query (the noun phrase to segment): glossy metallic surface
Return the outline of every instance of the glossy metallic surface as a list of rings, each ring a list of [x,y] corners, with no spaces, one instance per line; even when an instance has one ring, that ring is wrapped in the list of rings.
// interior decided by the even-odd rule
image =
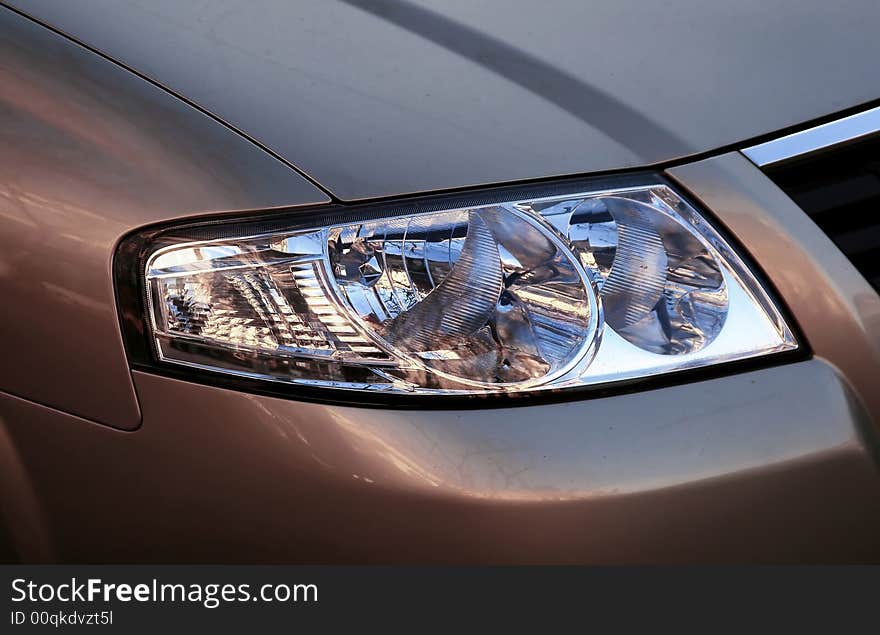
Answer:
[[[855,141],[880,131],[880,106],[815,127],[804,130],[741,150],[752,162],[761,167],[766,167],[842,143]]]
[[[876,465],[880,396],[880,298],[816,225],[741,153],[732,152],[667,172],[745,246],[789,310],[816,357],[805,361],[628,394],[527,407],[452,411],[340,407],[259,396],[127,370],[114,299],[110,260],[118,238],[147,224],[201,213],[319,202],[326,197],[293,171],[219,123],[99,57],[0,8],[0,291],[4,300],[0,322],[0,515],[18,559],[39,562],[880,562],[880,478]],[[677,0],[678,11],[646,8],[645,20],[628,23],[628,46],[618,50],[606,42],[633,6],[588,7],[568,19],[537,9],[493,13],[481,3],[448,4],[457,17],[413,22],[409,4],[314,5],[297,38],[274,11],[219,14],[219,3],[187,22],[173,19],[196,5],[107,5],[102,15],[61,2],[43,8],[104,38],[128,58],[185,81],[202,97],[233,105],[228,113],[264,131],[268,142],[350,197],[628,165],[732,141],[877,98],[872,2],[861,15],[821,3],[742,3],[726,8]],[[843,46],[815,47],[833,25]]]
[[[782,562],[870,560],[880,558],[874,538],[880,524],[877,476],[860,438],[865,415],[833,367],[813,361],[666,389],[590,401],[503,410],[459,411],[390,411],[322,406],[248,395],[134,373],[144,410],[144,426],[133,434],[120,432],[12,398],[0,397],[0,420],[9,432],[19,462],[28,466],[28,484],[51,539],[51,557],[62,561],[311,562]],[[21,557],[35,561],[45,552],[24,543]]]
[[[270,0],[209,2],[98,0],[11,0],[13,4],[167,86],[262,142],[343,199],[356,199],[645,165],[733,144],[876,99],[880,78],[877,45],[880,17],[876,0],[851,0],[844,10],[828,0],[740,0],[736,2],[618,0],[539,2],[348,0],[344,2]]]
[[[121,339],[110,262],[118,239],[138,226],[183,215],[327,201],[322,192],[245,139],[140,78],[0,6],[0,292],[2,299],[0,389],[91,419],[124,428],[137,427],[140,416]]]

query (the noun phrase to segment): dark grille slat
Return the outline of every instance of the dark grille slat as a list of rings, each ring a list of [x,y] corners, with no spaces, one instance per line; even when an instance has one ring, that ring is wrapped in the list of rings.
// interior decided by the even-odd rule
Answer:
[[[868,252],[865,252],[856,256],[851,259],[854,265],[867,277],[872,277],[880,275],[880,248],[876,248]]]
[[[874,174],[864,174],[841,180],[822,183],[812,187],[804,188],[800,191],[794,191],[790,194],[803,208],[811,210],[811,215],[822,213],[842,206],[860,203],[875,199],[880,191],[880,180]]]
[[[863,254],[872,250],[877,250],[880,243],[880,219],[879,217],[876,225],[834,235],[829,234],[841,250],[852,257]]]
[[[880,195],[853,205],[845,205],[822,212],[810,214],[811,218],[831,236],[870,227],[880,222]],[[794,201],[805,210],[810,209],[803,202],[793,196]]]
[[[880,290],[880,135],[875,135],[868,139],[839,147],[766,169],[767,174],[818,224],[875,289]]]

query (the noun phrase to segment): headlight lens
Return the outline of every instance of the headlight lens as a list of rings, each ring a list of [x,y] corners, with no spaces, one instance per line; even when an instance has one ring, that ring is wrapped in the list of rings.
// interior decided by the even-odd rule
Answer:
[[[144,269],[149,327],[160,360],[262,379],[335,388],[415,394],[517,392],[583,386],[653,375],[794,349],[796,340],[767,294],[723,238],[664,183],[542,196],[497,202],[375,210],[350,218],[338,215],[313,224],[296,220],[260,226],[222,223],[158,237],[148,250]]]

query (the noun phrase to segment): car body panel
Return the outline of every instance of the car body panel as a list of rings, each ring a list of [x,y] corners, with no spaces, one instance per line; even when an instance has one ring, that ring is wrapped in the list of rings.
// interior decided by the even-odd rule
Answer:
[[[831,365],[815,360],[658,390],[586,401],[498,410],[464,411],[387,411],[300,403],[134,373],[144,409],[144,425],[135,433],[124,433],[10,397],[0,396],[0,417],[21,463],[26,465],[38,515],[12,515],[10,522],[42,517],[50,546],[21,557],[32,562],[44,554],[64,562],[730,562],[847,561],[880,559],[873,537],[880,526],[879,478],[860,438],[866,415]]]
[[[325,202],[328,196],[288,167],[236,133],[146,81],[74,43],[6,9],[0,8],[0,225],[0,292],[4,314],[0,325],[4,362],[0,367],[0,389],[93,420],[128,429],[138,426],[140,416],[120,333],[110,264],[119,238],[139,226],[187,215]]]
[[[284,1],[193,3],[170,0],[142,3],[113,0],[13,0],[11,4],[162,84],[254,138],[306,172],[341,199],[359,199],[640,166],[705,152],[827,115],[880,97],[876,44],[880,15],[875,0],[855,0],[845,10],[823,0],[748,0],[723,4],[694,0],[649,3],[627,0],[491,3],[465,1],[417,3],[398,0]],[[835,46],[822,46],[832,32]]]

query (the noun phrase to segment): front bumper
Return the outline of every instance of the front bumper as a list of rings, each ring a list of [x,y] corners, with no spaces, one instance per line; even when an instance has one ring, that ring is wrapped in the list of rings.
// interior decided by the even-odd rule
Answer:
[[[20,544],[40,538],[26,557],[66,561],[405,562],[622,562],[861,560],[877,558],[873,539],[880,524],[879,484],[864,439],[871,426],[863,407],[836,370],[822,360],[814,360],[679,386],[578,402],[482,411],[391,411],[306,404],[245,394],[143,374],[134,376],[145,416],[137,432],[120,432],[11,397],[0,398],[3,421],[26,474],[2,480],[9,485],[27,482],[10,517],[40,528],[15,527]]]

